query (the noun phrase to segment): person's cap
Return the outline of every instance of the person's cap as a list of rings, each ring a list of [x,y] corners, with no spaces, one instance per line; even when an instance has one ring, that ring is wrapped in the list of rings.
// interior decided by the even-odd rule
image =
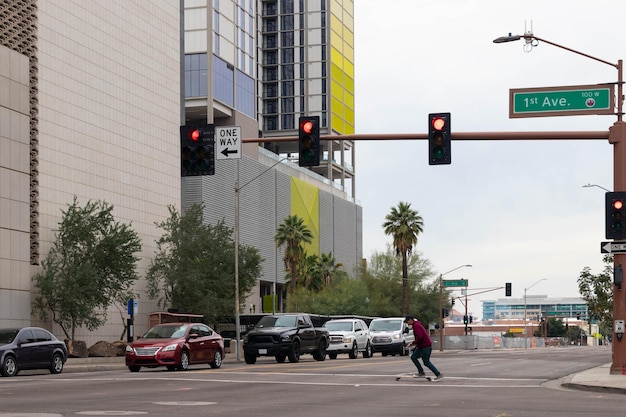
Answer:
[[[412,316],[406,316],[404,322],[406,323],[410,320],[414,320],[416,319]]]

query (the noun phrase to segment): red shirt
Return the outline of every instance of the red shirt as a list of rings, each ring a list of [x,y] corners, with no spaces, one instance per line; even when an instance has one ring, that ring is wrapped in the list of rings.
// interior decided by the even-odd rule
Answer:
[[[415,345],[419,348],[424,348],[431,347],[432,343],[430,338],[426,330],[422,324],[418,320],[413,320],[413,324],[412,326],[415,339]]]

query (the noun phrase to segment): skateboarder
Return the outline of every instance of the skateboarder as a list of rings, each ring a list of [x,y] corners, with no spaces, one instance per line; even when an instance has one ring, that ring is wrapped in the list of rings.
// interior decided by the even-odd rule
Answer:
[[[424,365],[432,371],[435,375],[434,381],[438,381],[444,378],[443,374],[430,362],[430,358],[432,350],[432,342],[424,326],[413,316],[406,316],[405,323],[413,328],[414,340],[408,347],[414,347],[410,358],[417,368],[419,377],[425,377],[424,370],[418,360],[420,357],[422,360]]]

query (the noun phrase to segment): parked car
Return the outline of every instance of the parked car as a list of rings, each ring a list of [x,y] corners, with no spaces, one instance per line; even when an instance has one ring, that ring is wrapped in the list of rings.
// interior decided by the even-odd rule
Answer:
[[[327,321],[324,325],[329,331],[329,344],[327,352],[330,359],[336,359],[339,353],[348,353],[350,359],[356,359],[359,352],[362,352],[364,358],[368,358],[372,356],[372,347],[371,347],[369,330],[367,325],[363,320],[354,318],[352,319],[335,319]]]
[[[324,361],[326,357],[326,350],[328,346],[328,331],[326,327],[315,328],[309,314],[295,313],[262,316],[254,328],[247,332],[243,340],[244,357],[247,364],[255,364],[258,356],[274,356],[278,363],[284,363],[286,358],[292,363],[299,362],[301,354],[311,354],[318,361]]]
[[[67,358],[67,349],[65,343],[59,340],[51,333],[43,328],[35,327],[25,327],[21,328],[8,328],[0,329],[0,375],[8,377],[17,375],[19,371],[33,369],[47,369],[53,374],[61,373]]]
[[[381,352],[383,356],[399,354],[401,356],[408,355],[408,345],[413,342],[414,338],[413,332],[409,328],[404,321],[404,317],[393,317],[389,318],[377,318],[372,320],[369,327],[372,349],[373,352]]]
[[[187,370],[189,365],[207,363],[213,368],[220,368],[224,355],[224,338],[207,325],[199,323],[168,323],[154,326],[138,339],[127,346],[125,357],[126,365],[131,372],[138,372],[142,366],[152,368],[160,366],[166,366],[168,370]]]

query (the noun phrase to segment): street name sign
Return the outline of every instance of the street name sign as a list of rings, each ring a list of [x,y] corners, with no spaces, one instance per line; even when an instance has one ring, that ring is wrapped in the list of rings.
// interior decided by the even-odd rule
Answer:
[[[619,254],[626,253],[626,242],[601,242],[601,253],[610,253],[615,254],[615,253]]]
[[[215,139],[216,153],[216,157],[218,160],[231,159],[241,159],[241,127],[237,126],[225,127],[226,126],[218,127],[216,126],[214,135]]]
[[[466,279],[462,279],[458,280],[443,280],[443,286],[446,287],[467,287],[468,285],[468,280]]]
[[[509,89],[509,118],[585,115],[606,115],[615,114],[614,104],[614,85],[580,85],[576,86],[570,86],[535,88]]]

